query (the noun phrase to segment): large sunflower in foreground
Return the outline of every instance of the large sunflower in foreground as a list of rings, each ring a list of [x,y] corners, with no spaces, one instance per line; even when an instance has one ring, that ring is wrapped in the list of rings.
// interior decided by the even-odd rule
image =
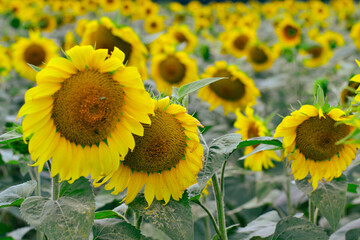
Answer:
[[[136,33],[130,27],[124,26],[120,28],[116,27],[112,21],[107,17],[102,17],[100,21],[94,20],[88,23],[86,27],[85,31],[82,37],[81,45],[96,45],[96,49],[108,49],[109,53],[113,51],[114,47],[118,48],[125,53],[124,65],[126,62],[128,66],[133,66],[137,67],[144,81],[148,78],[146,64],[146,56],[149,54],[146,48],[140,40]]]
[[[78,177],[91,175],[94,179],[104,177],[116,169],[127,153],[129,148],[134,150],[135,144],[133,134],[142,136],[144,130],[141,123],[151,124],[148,114],[153,114],[154,105],[145,89],[136,67],[127,67],[123,66],[124,53],[115,47],[110,57],[106,49],[95,50],[90,46],[76,46],[67,52],[69,59],[59,57],[51,59],[44,69],[39,72],[36,80],[38,85],[28,90],[25,96],[25,103],[18,113],[18,117],[25,116],[22,123],[24,142],[30,135],[29,150],[32,158],[35,162],[34,166],[39,166],[39,172],[47,160],[51,158],[51,176],[60,175],[61,180],[75,181]]]
[[[290,153],[289,160],[292,161],[291,168],[295,180],[299,180],[304,179],[310,172],[313,190],[317,188],[319,180],[331,181],[334,178],[338,178],[355,157],[358,145],[352,144],[335,144],[340,140],[348,135],[354,128],[340,122],[349,119],[342,110],[335,108],[325,112],[320,108],[315,107],[311,105],[303,105],[299,110],[292,112],[290,116],[285,117],[276,130],[274,137],[283,137],[283,147],[286,155]]]
[[[151,75],[156,84],[157,89],[162,92],[168,95],[172,95],[172,87],[179,87],[188,83],[198,80],[197,70],[197,66],[196,61],[190,58],[187,53],[183,52],[165,52],[167,53],[159,54],[153,56],[151,67]]]
[[[236,133],[241,134],[243,140],[246,140],[250,138],[257,137],[266,136],[270,135],[269,132],[262,121],[256,116],[254,116],[254,110],[250,107],[246,107],[245,112],[246,116],[241,113],[239,108],[236,112],[237,119],[234,124],[234,128],[235,127],[239,129]],[[268,169],[270,167],[275,167],[271,159],[275,160],[280,161],[280,159],[277,154],[273,151],[262,151],[251,155],[246,158],[244,162],[244,166],[251,169],[253,171],[262,171],[262,168]],[[245,147],[244,156],[250,153],[258,146],[254,145],[256,146],[251,146]]]
[[[53,40],[42,38],[39,31],[29,31],[29,38],[20,38],[16,43],[12,45],[12,54],[13,64],[16,71],[23,77],[34,81],[36,76],[37,72],[32,69],[28,64],[28,63],[40,68],[44,67],[46,62],[53,57],[57,56],[58,47],[56,45]]]
[[[199,142],[197,126],[201,126],[198,120],[187,114],[185,108],[176,104],[170,104],[169,98],[165,98],[156,102],[154,110],[155,114],[151,116],[151,125],[143,124],[144,128],[144,137],[135,136],[135,148],[125,156],[125,160],[121,162],[119,168],[111,175],[104,179],[102,183],[95,184],[96,187],[111,178],[104,188],[108,190],[114,189],[113,194],[116,194],[127,189],[127,195],[124,202],[128,204],[132,202],[138,193],[144,187],[145,199],[150,207],[155,195],[157,200],[163,200],[168,203],[171,196],[175,200],[179,200],[186,188],[196,183],[197,175],[202,167],[203,161],[203,147]]]
[[[252,79],[248,77],[245,73],[241,71],[234,65],[229,65],[224,61],[215,62],[215,66],[209,66],[201,76],[203,78],[226,77],[225,79],[222,79],[208,85],[200,89],[198,93],[198,97],[210,103],[210,107],[209,110],[211,111],[220,105],[222,105],[224,109],[224,114],[226,115],[230,112],[234,112],[238,108],[244,110],[246,106],[253,106],[256,102],[256,97],[260,96],[260,92],[256,87]]]

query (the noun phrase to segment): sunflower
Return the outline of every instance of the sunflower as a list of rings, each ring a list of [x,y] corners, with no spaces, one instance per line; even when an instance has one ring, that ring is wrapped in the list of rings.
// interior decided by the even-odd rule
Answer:
[[[262,43],[257,43],[250,46],[249,47],[247,53],[247,60],[253,67],[254,71],[258,72],[263,71],[268,69],[272,66],[275,59],[276,54],[273,53],[268,46]]]
[[[360,86],[360,78],[358,78],[358,82],[356,81],[350,81],[348,82],[348,86],[344,89],[343,90],[341,93],[340,101],[342,106],[344,106],[348,104],[350,98],[353,98],[356,94],[356,88],[357,90]]]
[[[299,180],[304,179],[310,172],[313,191],[317,188],[319,180],[331,181],[334,178],[338,178],[355,157],[357,145],[351,144],[335,144],[340,140],[348,135],[353,129],[351,126],[341,123],[344,120],[349,119],[342,110],[335,108],[325,111],[321,108],[318,108],[311,105],[303,105],[299,110],[292,112],[290,116],[285,117],[276,130],[274,137],[283,137],[283,147],[286,155],[290,153],[289,160],[292,161],[291,168],[295,180]]]
[[[239,108],[235,111],[237,118],[233,126],[239,129],[236,133],[241,134],[243,140],[246,140],[250,138],[257,137],[266,136],[270,135],[269,132],[262,121],[256,116],[254,116],[254,110],[250,107],[246,107],[245,112],[246,116],[241,113]],[[271,160],[272,159],[279,161],[281,161],[277,154],[273,151],[262,151],[249,156],[245,160],[244,165],[246,168],[250,168],[253,171],[262,171],[262,168],[268,169],[270,167],[275,167]],[[244,155],[251,153],[257,146],[257,145],[253,146],[249,146],[245,148]]]
[[[75,31],[78,36],[82,37],[86,29],[86,27],[89,22],[89,20],[85,18],[84,19],[80,19],[77,23],[76,26]]]
[[[157,32],[163,31],[165,27],[164,22],[164,17],[157,15],[151,15],[145,19],[144,26],[146,32],[150,34],[159,33]]]
[[[287,17],[277,25],[276,29],[276,33],[281,44],[287,47],[293,47],[297,45],[301,42],[301,29],[299,25],[293,20],[289,17]]]
[[[103,10],[107,12],[111,12],[112,11],[118,10],[120,6],[120,2],[122,1],[119,0],[100,0],[99,3]]]
[[[40,31],[29,31],[29,38],[20,38],[16,43],[12,45],[12,49],[13,63],[15,70],[23,77],[35,81],[36,72],[28,64],[28,63],[41,68],[43,67],[45,62],[46,62],[53,57],[57,56],[58,47],[56,45],[52,40],[40,37]]]
[[[124,200],[126,204],[131,203],[144,185],[145,198],[149,206],[153,201],[155,196],[157,200],[164,200],[165,204],[169,202],[171,195],[174,200],[179,200],[186,188],[197,182],[196,181],[197,175],[202,167],[203,161],[203,147],[199,142],[197,126],[201,126],[198,120],[187,114],[185,108],[176,104],[170,104],[168,97],[155,102],[154,115],[150,116],[151,121],[151,125],[143,124],[144,130],[144,137],[135,136],[135,147],[133,151],[128,153],[115,172],[107,177],[100,183],[93,185],[98,186],[110,179],[104,189],[109,190],[114,189],[113,194],[119,193],[127,188],[127,195]]]
[[[104,49],[95,50],[90,46],[77,46],[67,51],[68,59],[58,57],[51,59],[44,69],[39,72],[36,79],[38,85],[28,91],[25,95],[25,103],[18,113],[18,117],[25,116],[22,123],[24,142],[30,135],[29,150],[32,158],[35,162],[34,166],[38,166],[41,172],[47,159],[51,159],[51,176],[60,175],[61,180],[68,180],[72,182],[82,176],[90,175],[93,179],[104,177],[117,169],[121,160],[123,160],[129,149],[133,149],[135,144],[133,134],[143,136],[143,129],[141,123],[151,124],[148,114],[153,113],[153,104],[149,95],[145,90],[139,74],[135,67],[124,67],[123,62],[125,54],[115,47],[111,55]]]
[[[223,48],[223,52],[232,54],[233,56],[238,58],[246,55],[249,46],[256,41],[256,32],[252,30],[245,27],[244,28],[238,29],[234,29],[225,32],[219,36],[219,40],[223,43],[222,50]]]
[[[132,15],[132,14],[135,10],[136,4],[131,0],[122,0],[124,1],[120,1],[120,12],[123,16],[127,16],[127,17]]]
[[[133,66],[137,67],[144,81],[148,78],[146,66],[146,56],[149,54],[146,48],[140,40],[136,33],[130,27],[124,26],[120,28],[116,27],[110,19],[106,17],[102,17],[100,21],[94,20],[88,23],[82,39],[81,45],[96,45],[96,49],[108,49],[109,53],[116,47],[125,53],[124,65],[126,62],[128,66]]]
[[[350,36],[354,42],[354,43],[359,51],[360,51],[360,22],[357,22],[357,23],[353,25],[350,32]]]
[[[53,31],[57,26],[57,20],[55,16],[44,14],[41,15],[41,16],[36,19],[37,27],[38,28],[42,31],[49,32]]]
[[[76,45],[77,45],[75,37],[72,31],[68,31],[65,36],[64,41],[63,48],[65,51],[70,49]]]
[[[299,52],[300,54],[309,56],[309,58],[304,59],[303,62],[305,66],[310,68],[314,68],[318,67],[327,63],[333,55],[333,53],[329,46],[328,42],[323,39],[318,39],[318,43],[314,45],[307,48],[306,50],[302,49]]]
[[[230,112],[234,112],[238,108],[244,110],[246,106],[253,106],[256,102],[256,97],[260,96],[260,92],[256,87],[252,79],[248,77],[245,73],[241,71],[234,65],[229,65],[224,61],[219,61],[215,63],[215,66],[209,66],[201,76],[201,78],[226,77],[228,78],[217,81],[206,86],[200,89],[198,93],[198,97],[210,103],[210,107],[209,110],[211,111],[220,105],[222,105],[224,109],[224,114],[226,115]]]
[[[179,51],[180,52],[166,52],[162,54],[158,54],[153,56],[151,67],[151,75],[156,84],[158,90],[168,95],[172,95],[172,87],[179,87],[185,84],[198,80],[197,67],[196,61],[190,58],[187,53]]]
[[[167,34],[161,34],[158,38],[149,44],[150,54],[153,56],[159,54],[168,53],[166,52],[172,53],[176,51],[176,42],[173,38],[169,38]]]
[[[12,67],[11,61],[9,56],[8,55],[8,50],[4,47],[0,46],[0,77],[2,76],[6,76],[11,71]],[[1,77],[0,79],[1,81]]]
[[[168,36],[172,38],[179,44],[185,44],[184,52],[185,51],[191,53],[193,52],[198,43],[196,35],[194,35],[186,25],[176,25],[171,27],[170,27],[168,31]]]
[[[349,86],[351,83],[351,87],[355,89],[354,95],[356,94],[355,98],[354,96],[354,101],[359,102],[360,102],[360,84],[359,86],[360,82],[360,74],[358,74],[354,76],[350,79]],[[358,66],[360,67],[360,62],[357,60],[355,60]]]

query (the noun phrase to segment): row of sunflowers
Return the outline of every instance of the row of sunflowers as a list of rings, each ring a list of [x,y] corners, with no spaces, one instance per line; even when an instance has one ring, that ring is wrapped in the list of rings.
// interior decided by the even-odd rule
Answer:
[[[194,0],[185,5],[177,2],[158,3],[148,0],[18,1],[0,0],[0,23],[3,29],[0,38],[0,150],[0,191],[0,207],[8,207],[17,213],[4,210],[0,222],[4,228],[0,235],[12,239],[106,239],[111,232],[111,239],[144,239],[148,238],[161,239],[302,239],[350,239],[359,235],[359,163],[360,127],[359,123],[360,79],[358,61],[360,46],[360,6],[351,0],[333,0],[328,3],[317,1],[228,2],[203,4]]]

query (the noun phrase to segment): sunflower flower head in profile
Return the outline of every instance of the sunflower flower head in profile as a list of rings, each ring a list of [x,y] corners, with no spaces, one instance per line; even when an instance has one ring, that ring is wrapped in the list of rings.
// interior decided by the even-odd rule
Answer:
[[[299,180],[304,179],[310,172],[313,190],[317,189],[319,180],[331,181],[334,178],[340,177],[342,173],[355,157],[358,145],[354,144],[337,144],[337,142],[344,138],[354,130],[354,127],[342,122],[352,117],[346,116],[345,112],[338,108],[324,107],[317,107],[310,105],[303,105],[300,109],[292,112],[290,116],[285,117],[276,130],[274,137],[283,137],[283,146],[286,155],[290,153],[289,160],[292,161],[291,166],[292,172],[295,180]]]
[[[127,188],[127,195],[125,198],[125,204],[131,203],[142,188],[144,187],[145,198],[149,206],[152,204],[155,196],[157,200],[164,200],[166,205],[171,197],[177,201],[181,198],[186,188],[196,183],[197,175],[203,164],[203,148],[199,141],[197,126],[201,126],[198,120],[186,113],[186,109],[179,105],[170,102],[168,97],[157,101],[153,100],[155,104],[154,111],[154,115],[150,116],[151,124],[143,124],[144,130],[144,136],[135,136],[135,148],[125,156],[125,160],[121,162],[119,167],[114,173],[103,179],[103,181],[93,185],[98,186],[108,181],[104,188],[107,190],[115,189],[111,194],[117,194],[123,191]]]
[[[25,103],[18,112],[18,117],[25,116],[22,123],[24,142],[30,135],[29,150],[35,166],[39,166],[40,172],[47,160],[51,159],[51,176],[60,175],[60,179],[72,182],[82,176],[90,176],[95,179],[104,177],[119,167],[120,161],[124,159],[129,149],[134,149],[135,143],[133,134],[142,136],[144,132],[143,124],[151,124],[149,115],[154,113],[154,105],[150,96],[145,90],[139,73],[135,67],[127,67],[123,66],[124,53],[115,47],[110,56],[107,49],[94,50],[93,46],[75,46],[67,52],[68,58],[57,57],[50,60],[43,70],[38,73],[36,79],[38,85],[25,92]]]

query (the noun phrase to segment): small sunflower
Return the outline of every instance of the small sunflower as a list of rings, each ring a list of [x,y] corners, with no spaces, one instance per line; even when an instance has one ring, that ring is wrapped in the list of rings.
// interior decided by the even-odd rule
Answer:
[[[226,115],[230,112],[234,112],[238,108],[244,110],[246,106],[253,106],[256,102],[256,97],[260,96],[260,92],[256,87],[252,79],[248,77],[245,73],[241,71],[234,65],[229,65],[224,61],[215,62],[215,66],[209,66],[201,76],[201,78],[228,77],[225,79],[223,79],[210,84],[200,89],[198,93],[198,97],[205,101],[209,102],[210,106],[209,110],[211,111],[220,105],[222,105],[224,109],[224,114]]]
[[[151,67],[151,75],[156,84],[158,90],[168,95],[172,95],[172,87],[179,87],[185,84],[198,80],[197,67],[196,61],[193,59],[191,59],[187,53],[178,51],[180,52],[166,52],[162,54],[158,54],[153,56]]]
[[[121,0],[100,0],[99,3],[103,10],[107,12],[109,12],[114,11],[119,9]]]
[[[53,57],[57,56],[58,47],[56,45],[52,40],[40,37],[40,31],[29,31],[29,38],[20,38],[16,43],[12,45],[12,49],[13,63],[15,70],[23,77],[35,81],[35,77],[37,72],[32,69],[28,64],[28,63],[38,67],[42,68],[47,61]]]
[[[299,25],[294,21],[290,18],[286,18],[278,24],[276,28],[276,33],[279,39],[279,42],[283,45],[287,47],[293,47],[297,45],[301,42],[301,29]]]
[[[340,122],[349,119],[341,109],[334,108],[329,111],[323,111],[322,108],[318,108],[311,105],[303,105],[299,110],[292,112],[290,116],[285,117],[276,130],[274,137],[283,137],[283,147],[286,154],[291,154],[288,159],[292,161],[291,166],[292,172],[295,180],[299,180],[304,179],[310,172],[313,191],[317,188],[319,180],[329,181],[340,176],[341,174],[352,161],[355,157],[356,153],[357,145],[353,144],[335,144],[340,140],[348,135],[354,129],[350,126]]]
[[[126,17],[133,15],[131,14],[135,11],[136,7],[136,3],[131,0],[122,0],[124,1],[120,1],[120,13],[124,16],[128,16]]]
[[[356,88],[357,90],[360,86],[360,81],[358,82],[354,81],[350,81],[349,80],[348,85],[341,93],[340,99],[342,107],[348,104],[350,102],[349,99],[354,98],[355,95],[356,97]],[[360,78],[358,79],[359,81],[360,79]]]
[[[227,31],[220,35],[219,39],[223,44],[222,48],[225,53],[229,53],[238,58],[246,55],[249,46],[253,44],[256,40],[256,32],[250,29],[243,27],[245,28],[237,29],[233,29],[229,31]]]
[[[146,65],[146,56],[149,54],[146,48],[140,40],[136,33],[129,27],[125,26],[120,28],[116,27],[110,19],[106,17],[102,17],[100,21],[94,20],[88,23],[85,31],[82,37],[81,45],[96,45],[96,49],[108,49],[109,53],[113,51],[114,47],[118,48],[125,53],[124,65],[126,62],[128,66],[133,66],[137,67],[144,81],[149,77],[148,76]]]
[[[109,57],[107,49],[94,50],[92,46],[76,46],[67,52],[69,59],[57,57],[50,60],[46,67],[37,74],[37,86],[28,90],[25,96],[25,103],[18,113],[18,117],[25,116],[22,123],[24,142],[30,135],[29,150],[32,158],[35,162],[34,166],[38,166],[41,172],[47,159],[51,159],[51,176],[60,175],[61,180],[75,181],[78,177],[91,175],[94,179],[108,175],[117,168],[126,155],[129,148],[133,149],[135,145],[133,134],[143,136],[143,128],[141,123],[151,124],[148,114],[153,114],[153,104],[149,95],[145,90],[139,74],[135,67],[124,67],[123,62],[125,54],[115,47],[113,53]]]
[[[144,26],[146,32],[150,34],[158,33],[159,32],[164,30],[165,29],[164,20],[165,18],[161,16],[157,15],[151,15],[145,19]]]
[[[357,23],[353,25],[350,32],[350,36],[354,42],[354,43],[359,51],[360,51],[360,22],[357,22]]]
[[[49,32],[53,31],[57,26],[57,21],[56,17],[52,15],[43,14],[39,17],[37,17],[36,22],[37,28],[38,28],[42,31]]]
[[[329,46],[327,41],[323,40],[324,41],[319,41],[314,45],[307,48],[306,50],[302,49],[299,52],[300,54],[309,56],[309,58],[304,58],[303,62],[305,66],[310,68],[314,68],[318,67],[327,63],[333,55],[333,53]]]
[[[193,52],[198,43],[196,35],[194,35],[186,25],[177,25],[170,27],[167,34],[168,34],[168,36],[172,38],[179,44],[185,44],[184,52],[185,51],[191,53]]]
[[[4,47],[0,46],[0,77],[2,76],[6,76],[11,71],[12,67],[11,61],[9,56],[8,54],[8,50]],[[1,81],[1,77],[0,79]]]
[[[262,121],[256,116],[254,116],[254,110],[250,107],[246,107],[245,112],[246,116],[241,113],[239,108],[236,112],[237,119],[234,124],[234,128],[235,127],[239,129],[236,133],[241,134],[243,140],[247,140],[247,139],[255,137],[268,136],[269,132]],[[281,161],[277,154],[273,151],[262,151],[249,156],[245,160],[244,165],[246,168],[250,168],[253,171],[262,171],[262,168],[268,169],[270,167],[275,167],[271,159],[278,161]],[[257,146],[249,146],[245,148],[244,155],[251,153]]]
[[[63,48],[65,51],[68,50],[77,45],[75,37],[72,31],[68,31],[65,36],[64,41]]]
[[[359,102],[360,102],[360,74],[358,74],[354,76],[350,79],[349,86],[351,82],[352,85],[350,86],[353,87],[355,89],[354,96],[355,94],[354,101]],[[358,66],[360,67],[360,62],[357,60],[355,60]]]
[[[247,60],[253,67],[254,71],[258,72],[266,70],[270,68],[273,64],[275,60],[275,56],[278,54],[273,54],[273,53],[269,47],[264,44],[258,43],[259,44],[254,44],[248,48],[247,55]]]
[[[155,196],[157,200],[164,200],[165,204],[169,202],[171,195],[174,200],[179,200],[186,188],[197,182],[196,181],[197,175],[202,167],[203,161],[203,147],[199,142],[197,126],[201,126],[198,120],[187,114],[185,108],[176,104],[170,104],[168,97],[155,102],[154,115],[150,116],[151,121],[151,125],[143,124],[144,129],[144,133],[143,137],[135,136],[135,148],[125,156],[125,160],[121,162],[118,169],[111,175],[107,177],[100,183],[94,186],[100,185],[110,179],[104,188],[107,190],[115,189],[111,194],[116,194],[123,191],[127,188],[127,195],[125,199],[126,204],[131,203],[144,185],[145,198],[149,206],[153,201]]]

